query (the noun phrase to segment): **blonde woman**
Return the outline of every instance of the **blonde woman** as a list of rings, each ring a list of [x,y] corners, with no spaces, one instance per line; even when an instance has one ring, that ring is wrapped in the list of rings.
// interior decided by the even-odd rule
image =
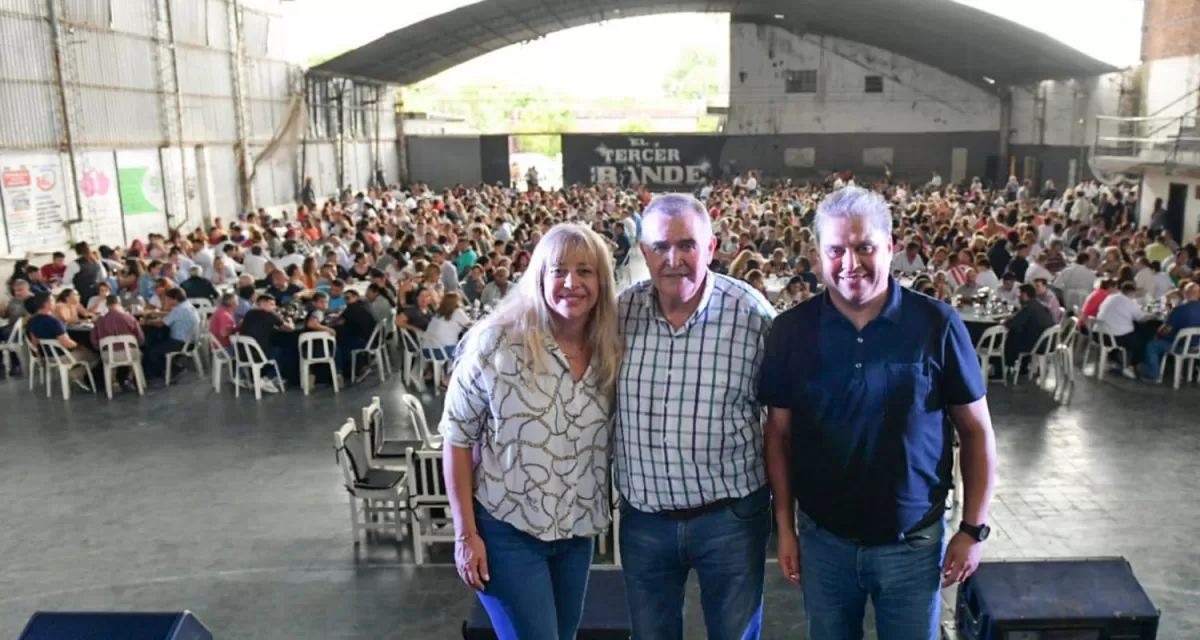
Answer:
[[[601,237],[586,227],[562,223],[550,229],[536,246],[525,275],[489,316],[470,330],[461,344],[439,431],[445,436],[444,469],[457,540],[454,559],[461,579],[478,592],[500,640],[574,639],[581,615],[595,537],[608,529],[610,520],[609,437],[615,384],[624,344],[617,334],[616,291],[610,256]]]

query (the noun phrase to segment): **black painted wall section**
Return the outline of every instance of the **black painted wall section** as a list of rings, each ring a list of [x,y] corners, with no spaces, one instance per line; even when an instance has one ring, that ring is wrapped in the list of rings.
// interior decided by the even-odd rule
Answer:
[[[436,189],[452,187],[458,184],[469,185],[477,185],[483,180],[481,140],[479,136],[406,136],[407,152],[410,179],[415,182],[424,182]]]

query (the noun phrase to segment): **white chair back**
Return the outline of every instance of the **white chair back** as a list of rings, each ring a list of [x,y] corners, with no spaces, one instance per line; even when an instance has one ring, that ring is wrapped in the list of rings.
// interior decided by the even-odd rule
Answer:
[[[12,327],[11,332],[4,345],[11,351],[18,351],[20,345],[24,344],[24,334],[25,318],[21,317],[16,319]]]
[[[233,335],[230,339],[234,349],[234,360],[239,364],[250,364],[254,365],[266,363],[268,358],[261,348],[257,341],[250,337],[238,335]]]
[[[202,318],[205,318],[212,315],[215,310],[214,302],[206,298],[189,298],[189,302],[191,302],[193,307],[200,313]]]
[[[308,331],[299,336],[298,345],[300,358],[312,362],[319,362],[332,361],[336,352],[336,340],[330,335],[322,331]],[[315,355],[318,343],[321,347],[322,356]]]
[[[364,350],[374,351],[382,348],[386,333],[386,322],[381,322],[376,324],[375,328],[370,335]]]
[[[384,437],[384,414],[379,396],[373,396],[370,403],[362,409],[362,422],[364,430],[368,434],[370,450],[373,454],[379,450],[383,443]]]
[[[209,351],[214,361],[223,362],[231,361],[229,354],[216,337],[209,335],[207,338]]]
[[[367,452],[362,439],[362,434],[358,432],[353,418],[349,418],[335,433],[335,454],[342,470],[345,486],[352,489],[358,481],[366,477],[368,469]]]
[[[102,338],[99,345],[101,360],[106,364],[122,366],[134,364],[140,362],[139,346],[135,337],[128,335],[119,335]]]
[[[1036,342],[1031,352],[1036,355],[1045,355],[1051,353],[1057,348],[1060,330],[1060,325],[1054,325],[1044,330]]]
[[[1200,328],[1190,328],[1188,329],[1181,329],[1177,334],[1171,346],[1171,353],[1183,355],[1193,355],[1200,354]]]
[[[54,364],[60,366],[71,366],[76,362],[73,356],[68,350],[55,340],[44,340],[40,342],[43,353]]]
[[[399,332],[403,341],[405,349],[413,353],[419,353],[421,340],[419,338],[415,329],[400,329]]]
[[[410,497],[412,506],[449,505],[449,500],[443,476],[442,452],[438,450],[413,451],[412,462],[408,474]]]
[[[444,441],[441,435],[431,432],[425,414],[424,407],[418,397],[406,392],[402,397],[404,403],[408,409],[415,429],[424,443],[426,450],[441,450]]]
[[[1007,328],[1000,323],[985,330],[976,346],[977,353],[990,353],[1003,352],[1008,332]]]

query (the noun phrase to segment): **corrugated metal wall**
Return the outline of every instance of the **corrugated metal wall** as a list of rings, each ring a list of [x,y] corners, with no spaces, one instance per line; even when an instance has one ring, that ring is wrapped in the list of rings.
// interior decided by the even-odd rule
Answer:
[[[0,154],[66,150],[65,120],[69,123],[75,152],[162,149],[158,154],[168,213],[174,222],[193,224],[204,216],[230,218],[240,209],[236,153],[238,134],[229,22],[234,0],[168,0],[174,44],[160,39],[158,0],[0,0]],[[236,0],[241,7],[242,23],[245,136],[252,155],[276,134],[285,118],[291,94],[302,89],[300,69],[283,60],[286,28],[278,14],[280,0]],[[308,132],[306,164],[286,153],[260,167],[253,189],[257,205],[269,207],[293,203],[300,189],[298,170],[313,176],[322,198],[335,190],[341,171],[346,181],[360,187],[370,178],[376,165],[374,107],[361,104],[374,93],[370,87],[356,89],[346,108],[365,116],[346,120],[355,127],[346,140],[342,171],[335,164],[333,132]],[[388,180],[398,180],[393,105],[389,89],[380,124],[382,162]],[[56,3],[63,34],[61,84],[55,62],[55,38],[47,7]],[[202,172],[213,196],[201,204],[197,179]],[[196,168],[196,146],[208,148],[205,172]],[[75,215],[76,188],[69,188],[70,218]],[[178,102],[171,84],[178,75]]]

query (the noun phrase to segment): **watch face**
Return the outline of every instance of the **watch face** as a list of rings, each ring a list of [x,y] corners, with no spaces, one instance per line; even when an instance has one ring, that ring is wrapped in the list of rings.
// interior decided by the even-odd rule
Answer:
[[[983,541],[987,540],[990,534],[990,527],[985,524],[980,527],[979,531],[978,540],[982,542]]]

